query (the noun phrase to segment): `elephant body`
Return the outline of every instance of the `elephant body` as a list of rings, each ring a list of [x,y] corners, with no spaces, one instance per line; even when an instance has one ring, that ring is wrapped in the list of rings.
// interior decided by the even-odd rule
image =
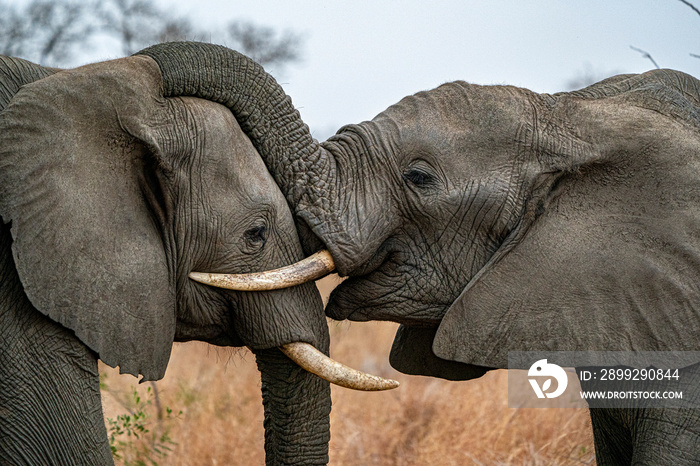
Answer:
[[[218,103],[194,97],[163,96],[161,70],[151,57],[135,56],[69,70],[51,70],[11,57],[0,57],[0,369],[0,464],[110,464],[112,460],[101,410],[97,358],[148,381],[163,377],[173,341],[202,340],[218,345],[251,347],[262,372],[267,463],[325,464],[328,460],[330,385],[292,362],[277,347],[293,342],[307,342],[328,353],[329,338],[321,301],[313,282],[277,291],[254,292],[216,290],[188,279],[190,271],[247,272],[274,269],[303,259],[290,210],[256,151],[230,111]],[[176,54],[168,53],[164,60],[179,61]]]
[[[379,165],[404,175],[388,189],[395,194],[401,181],[411,194],[393,211],[395,225],[379,238],[371,238],[380,226],[365,234],[350,233],[349,238],[369,236],[377,245],[358,265],[359,253],[348,254],[348,274],[353,276],[332,297],[326,312],[333,318],[394,320],[402,324],[391,352],[392,365],[403,372],[461,380],[478,376],[489,368],[506,368],[508,351],[633,351],[638,350],[695,351],[699,348],[700,274],[700,206],[697,188],[700,177],[700,82],[685,74],[664,70],[640,75],[621,75],[579,91],[548,96],[506,86],[475,86],[456,82],[406,99],[369,122],[346,127],[321,147],[350,159],[380,160]],[[695,464],[698,460],[700,411],[690,408],[590,408],[598,464]],[[313,227],[332,252],[335,237],[325,233],[327,217]],[[331,231],[350,226],[365,224],[357,220],[330,217]],[[343,243],[339,258],[346,250],[363,251]],[[339,149],[354,135],[350,148]],[[422,225],[420,234],[406,235]],[[391,254],[376,259],[388,247]],[[418,161],[406,160],[413,151]]]

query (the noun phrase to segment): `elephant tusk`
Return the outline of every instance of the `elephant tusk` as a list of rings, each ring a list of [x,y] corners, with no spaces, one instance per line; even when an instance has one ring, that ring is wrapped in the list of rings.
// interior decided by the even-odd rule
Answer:
[[[299,366],[308,371],[333,384],[352,389],[366,391],[377,391],[393,389],[399,387],[399,382],[364,373],[333,360],[308,343],[296,342],[281,346],[280,350]]]
[[[335,270],[333,259],[327,250],[322,250],[296,263],[275,270],[243,274],[229,274],[192,272],[188,276],[198,282],[220,288],[243,291],[265,291],[286,288],[321,278]]]

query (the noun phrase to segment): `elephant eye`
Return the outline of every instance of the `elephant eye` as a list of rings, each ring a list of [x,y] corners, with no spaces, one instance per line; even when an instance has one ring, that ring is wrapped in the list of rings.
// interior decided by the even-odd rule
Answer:
[[[251,228],[245,231],[244,235],[246,242],[252,246],[261,247],[265,244],[267,237],[267,229],[264,225],[260,225]]]
[[[403,173],[402,177],[404,181],[413,185],[420,188],[428,187],[433,185],[437,182],[435,176],[428,172],[420,168],[414,167],[408,169]]]

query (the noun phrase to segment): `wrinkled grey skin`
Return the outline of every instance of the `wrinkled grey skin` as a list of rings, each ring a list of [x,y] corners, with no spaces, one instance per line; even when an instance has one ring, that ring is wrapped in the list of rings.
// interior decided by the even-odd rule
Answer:
[[[313,283],[279,291],[259,293],[230,292],[201,285],[186,278],[190,271],[242,273],[276,268],[304,258],[286,201],[230,111],[218,103],[190,97],[164,97],[161,70],[153,58],[138,56],[62,71],[43,68],[26,61],[0,56],[0,325],[0,464],[112,464],[112,460],[102,416],[96,358],[149,381],[163,377],[173,341],[203,340],[217,345],[248,346],[254,351],[262,375],[267,464],[325,464],[328,460],[330,393],[328,383],[292,364],[276,347],[294,341],[308,342],[327,353],[329,338],[320,300]],[[178,55],[166,50],[160,61],[179,63]],[[206,87],[207,81],[191,81],[192,85]]]
[[[234,111],[247,135],[286,123],[287,131],[274,133],[277,138],[251,138],[293,209],[307,254],[323,246],[331,250],[340,275],[351,276],[336,289],[325,312],[334,319],[389,320],[402,323],[390,355],[393,366],[405,372],[461,380],[478,377],[491,368],[506,368],[509,350],[698,350],[700,295],[700,85],[693,77],[664,69],[640,75],[617,76],[577,92],[546,95],[508,86],[478,86],[456,81],[404,99],[368,122],[347,126],[323,144],[315,142],[289,102],[268,108],[257,104],[280,92],[271,87],[247,100],[263,112]],[[662,461],[671,464],[694,462],[700,442],[700,413],[694,410],[647,409],[629,410],[595,409],[592,416],[599,465]],[[228,67],[232,60],[223,49],[195,44],[177,44],[177,48],[204,71]],[[241,108],[240,89],[226,80],[198,95]],[[180,91],[188,80],[177,76],[165,86]]]

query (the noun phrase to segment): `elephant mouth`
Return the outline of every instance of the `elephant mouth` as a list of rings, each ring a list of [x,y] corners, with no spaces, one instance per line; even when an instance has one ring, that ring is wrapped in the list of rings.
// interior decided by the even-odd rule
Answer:
[[[266,291],[291,287],[315,280],[329,274],[335,270],[335,265],[331,256],[327,250],[323,250],[303,260],[291,265],[270,271],[245,274],[221,274],[194,272],[190,273],[190,278],[204,284],[225,289],[241,291]],[[398,387],[399,382],[364,373],[351,368],[331,359],[309,343],[299,342],[293,342],[278,347],[283,353],[302,368],[333,384],[347,388],[366,391],[386,390]]]
[[[388,242],[385,242],[372,257],[368,260],[366,264],[356,268],[350,272],[349,276],[365,276],[376,271],[392,260],[397,252]]]
[[[367,289],[366,286],[376,281],[377,276],[385,276],[391,273],[392,266],[398,266],[400,262],[400,252],[396,246],[391,240],[386,240],[366,262],[350,271],[347,279],[337,286],[332,292],[325,310],[327,316],[335,320],[349,320],[357,322],[366,322],[374,319],[369,316],[369,309],[373,307],[370,297],[379,294],[386,294],[386,289],[379,293],[375,290]],[[356,293],[358,289],[364,292]],[[356,303],[363,303],[359,307]]]
[[[373,320],[382,320],[382,309],[386,309],[391,300],[390,296],[399,293],[397,287],[400,282],[396,278],[398,269],[407,267],[403,260],[401,252],[392,241],[388,240],[384,242],[375,254],[360,268],[354,270],[350,276],[333,290],[325,310],[327,316],[335,320],[350,320],[356,322],[365,322]]]
[[[370,320],[365,317],[361,309],[356,306],[350,304],[357,301],[351,299],[346,299],[346,295],[345,290],[354,290],[353,285],[357,283],[360,279],[351,277],[336,287],[332,292],[325,310],[327,317],[336,320],[350,320],[360,322]]]

